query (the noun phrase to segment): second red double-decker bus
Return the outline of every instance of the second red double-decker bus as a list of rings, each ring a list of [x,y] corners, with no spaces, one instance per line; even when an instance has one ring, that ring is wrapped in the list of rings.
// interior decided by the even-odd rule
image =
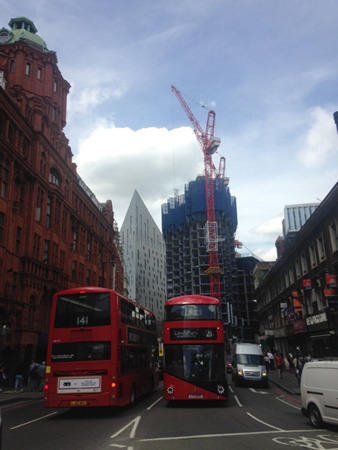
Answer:
[[[157,359],[158,345],[154,313],[150,311],[112,290],[98,287],[79,287],[54,294],[51,314],[47,355],[44,397],[45,406],[54,408],[70,407],[120,406],[133,402],[138,397],[150,391],[158,385]]]
[[[218,299],[206,296],[196,295],[188,295],[174,298],[166,301],[163,341],[164,347],[164,400],[228,400],[228,386],[225,365],[225,343],[224,328],[221,316],[220,303]]]

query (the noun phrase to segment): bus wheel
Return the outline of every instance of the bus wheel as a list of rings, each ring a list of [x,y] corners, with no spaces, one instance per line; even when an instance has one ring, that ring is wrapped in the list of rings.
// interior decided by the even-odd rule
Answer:
[[[133,385],[131,389],[130,402],[131,405],[134,405],[135,403],[136,398],[135,389],[135,385]]]

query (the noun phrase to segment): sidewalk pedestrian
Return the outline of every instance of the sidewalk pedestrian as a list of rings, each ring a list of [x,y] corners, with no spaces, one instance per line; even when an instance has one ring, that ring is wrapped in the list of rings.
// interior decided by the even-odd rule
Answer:
[[[267,354],[269,358],[270,364],[270,370],[274,370],[275,366],[274,368],[274,356],[271,350],[270,349],[267,353]]]
[[[29,379],[31,391],[37,391],[38,389],[38,383],[39,379],[38,374],[37,368],[38,370],[38,364],[33,361],[32,362],[30,366],[29,377]]]
[[[295,372],[296,378],[298,382],[299,386],[300,384],[300,383],[302,372],[304,365],[304,358],[300,356],[301,357],[295,358],[296,362],[294,365],[295,367]]]
[[[42,363],[38,365],[37,374],[38,372],[38,388],[39,392],[42,392],[44,387],[45,381],[46,364],[45,361],[42,361]]]
[[[283,355],[278,351],[277,350],[275,357],[275,361],[278,372],[279,378],[282,379],[283,365]]]
[[[264,352],[264,362],[266,367],[267,373],[269,373],[270,365],[270,360],[268,354],[267,356],[267,352]]]
[[[0,392],[4,391],[3,390],[2,388],[3,388],[6,378],[6,374],[5,369],[3,363],[0,363]]]
[[[15,384],[14,388],[16,392],[22,392],[23,390],[23,378],[24,367],[23,363],[19,363],[17,366],[15,378]]]

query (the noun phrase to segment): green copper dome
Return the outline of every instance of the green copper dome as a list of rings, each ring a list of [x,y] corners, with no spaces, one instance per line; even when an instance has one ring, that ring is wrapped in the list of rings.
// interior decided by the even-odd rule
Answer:
[[[41,37],[36,34],[37,30],[33,22],[29,19],[23,16],[21,16],[10,20],[9,25],[11,27],[11,31],[7,30],[4,28],[0,29],[0,44],[3,43],[7,44],[16,42],[21,40],[25,41],[29,44],[36,48],[45,52],[49,52],[49,51],[45,42]]]

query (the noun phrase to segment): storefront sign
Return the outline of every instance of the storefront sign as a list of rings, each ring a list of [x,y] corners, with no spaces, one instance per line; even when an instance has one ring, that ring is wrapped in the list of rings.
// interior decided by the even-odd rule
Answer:
[[[327,329],[328,325],[327,316],[325,312],[321,313],[319,313],[308,317],[306,318],[306,322],[308,329],[308,331],[313,331]]]
[[[307,290],[311,290],[312,288],[312,283],[311,279],[304,279],[302,280],[303,288]]]
[[[301,319],[294,322],[293,323],[294,334],[296,334],[303,333],[307,331],[306,328],[306,323],[304,319]]]
[[[328,308],[332,311],[338,311],[338,295],[331,295],[326,297],[326,303]]]
[[[334,288],[337,287],[337,279],[335,275],[331,274],[327,274],[326,276],[325,274],[325,279],[326,283],[330,288]]]

